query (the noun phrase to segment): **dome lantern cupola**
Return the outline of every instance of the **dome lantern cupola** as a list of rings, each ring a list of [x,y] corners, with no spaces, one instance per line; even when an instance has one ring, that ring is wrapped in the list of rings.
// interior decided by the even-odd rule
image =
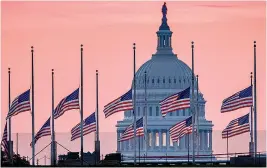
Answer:
[[[170,30],[170,27],[168,26],[167,19],[167,8],[166,3],[165,1],[162,7],[162,22],[159,28],[159,31],[157,31],[158,42],[157,45],[157,54],[162,54],[160,53],[169,54],[173,54],[172,51],[171,39],[172,33]]]

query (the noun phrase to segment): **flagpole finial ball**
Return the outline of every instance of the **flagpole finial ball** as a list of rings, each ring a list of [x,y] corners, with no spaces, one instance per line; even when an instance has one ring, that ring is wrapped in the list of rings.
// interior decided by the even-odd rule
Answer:
[[[97,75],[98,74],[98,70],[96,70]]]
[[[136,49],[136,43],[133,43],[133,49]]]
[[[192,41],[191,44],[194,45],[194,41]]]
[[[198,75],[195,76],[198,78]]]
[[[54,69],[52,69],[52,72],[54,72]]]
[[[254,47],[256,47],[256,41],[254,41]]]
[[[31,48],[32,53],[34,48],[32,45]]]
[[[81,44],[81,49],[83,46],[83,44]]]
[[[8,71],[10,71],[10,68],[8,68]]]

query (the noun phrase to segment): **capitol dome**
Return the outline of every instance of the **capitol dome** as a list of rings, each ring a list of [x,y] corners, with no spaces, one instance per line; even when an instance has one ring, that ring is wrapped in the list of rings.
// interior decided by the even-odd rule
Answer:
[[[183,61],[179,60],[175,54],[171,54],[173,55],[153,55],[152,58],[142,65],[136,73],[136,83],[137,89],[143,89],[144,87],[145,71],[147,74],[147,89],[154,88],[162,89],[166,88],[175,89],[184,89],[190,86],[192,79],[191,81],[192,72],[188,65],[186,65]]]
[[[183,137],[177,142],[172,142],[169,129],[175,124],[191,116],[192,116],[192,108],[180,109],[169,113],[164,117],[162,116],[160,106],[160,101],[191,86],[192,80],[192,71],[188,65],[178,58],[176,54],[173,53],[172,44],[172,32],[167,22],[167,8],[165,2],[162,9],[162,22],[157,33],[157,48],[156,53],[152,55],[151,59],[146,62],[139,68],[135,74],[136,84],[136,89],[135,106],[136,114],[131,110],[125,111],[123,120],[117,122],[117,152],[119,152],[125,156],[133,156],[135,151],[140,151],[135,154],[142,156],[164,156],[168,155],[179,156],[184,156],[188,154],[188,149],[193,149],[192,148],[192,134],[189,134]],[[199,132],[196,139],[199,140],[197,145],[199,153],[203,155],[210,154],[212,153],[212,130],[213,124],[205,118],[205,104],[206,102],[202,94],[199,91],[197,106],[198,106]],[[130,139],[126,141],[119,142],[120,137],[128,126],[134,122],[134,115],[137,119],[143,117],[144,117],[147,122],[145,136],[136,137],[140,143],[135,144],[134,139]],[[132,94],[134,94],[134,86],[132,81]],[[194,82],[194,89],[198,85]],[[190,155],[192,155],[192,151],[190,150]],[[189,138],[191,142],[189,143]]]

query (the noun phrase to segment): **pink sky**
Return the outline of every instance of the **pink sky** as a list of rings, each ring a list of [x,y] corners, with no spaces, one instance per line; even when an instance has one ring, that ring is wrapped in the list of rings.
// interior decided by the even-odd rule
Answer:
[[[161,10],[162,2],[2,2],[2,62],[1,66],[2,74],[2,121],[1,125],[3,130],[8,109],[8,78],[7,69],[11,66],[11,100],[31,86],[31,60],[30,45],[35,47],[35,131],[37,132],[51,114],[51,69],[55,68],[55,106],[64,97],[79,87],[80,73],[80,44],[84,44],[84,117],[89,116],[95,109],[95,70],[99,69],[99,94],[100,132],[116,132],[115,123],[123,118],[123,113],[117,114],[105,119],[102,111],[104,106],[130,88],[132,77],[132,42],[137,43],[137,69],[156,52],[156,34],[161,22]],[[259,142],[259,148],[265,151],[265,144],[266,118],[265,96],[266,90],[266,61],[265,2],[168,2],[168,24],[173,32],[172,45],[179,59],[191,66],[191,41],[195,41],[195,72],[199,75],[200,89],[207,101],[206,106],[206,118],[214,123],[213,131],[218,131],[217,138],[213,137],[214,152],[225,151],[219,146],[219,141],[225,142],[220,137],[220,131],[225,128],[229,121],[248,112],[248,108],[224,114],[220,114],[220,107],[223,99],[240,90],[250,85],[250,73],[253,69],[253,41],[257,40],[257,60],[258,130],[264,130]],[[67,112],[61,117],[55,121],[56,132],[70,132],[71,128],[79,122],[80,115],[77,110]],[[30,112],[24,112],[12,118],[12,132],[31,133],[31,117]],[[243,134],[238,139],[247,138],[243,146],[238,149],[247,151],[248,135]],[[111,152],[115,150],[116,140],[114,135],[114,145],[110,145],[106,152]],[[101,143],[102,147],[109,143],[110,139],[102,138]],[[79,151],[79,140],[77,140],[75,149]],[[30,144],[30,138],[24,142]],[[88,148],[93,149],[91,144]]]

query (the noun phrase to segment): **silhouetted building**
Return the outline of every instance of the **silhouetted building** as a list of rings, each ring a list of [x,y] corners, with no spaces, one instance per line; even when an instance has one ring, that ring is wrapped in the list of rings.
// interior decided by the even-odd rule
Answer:
[[[79,156],[79,152],[68,152],[67,155],[59,155],[58,158],[58,166],[80,166],[81,164],[80,158]],[[83,165],[87,166],[86,165],[90,166],[91,165],[95,165],[95,156],[94,152],[92,153],[88,152],[83,154],[84,158],[84,159]]]

